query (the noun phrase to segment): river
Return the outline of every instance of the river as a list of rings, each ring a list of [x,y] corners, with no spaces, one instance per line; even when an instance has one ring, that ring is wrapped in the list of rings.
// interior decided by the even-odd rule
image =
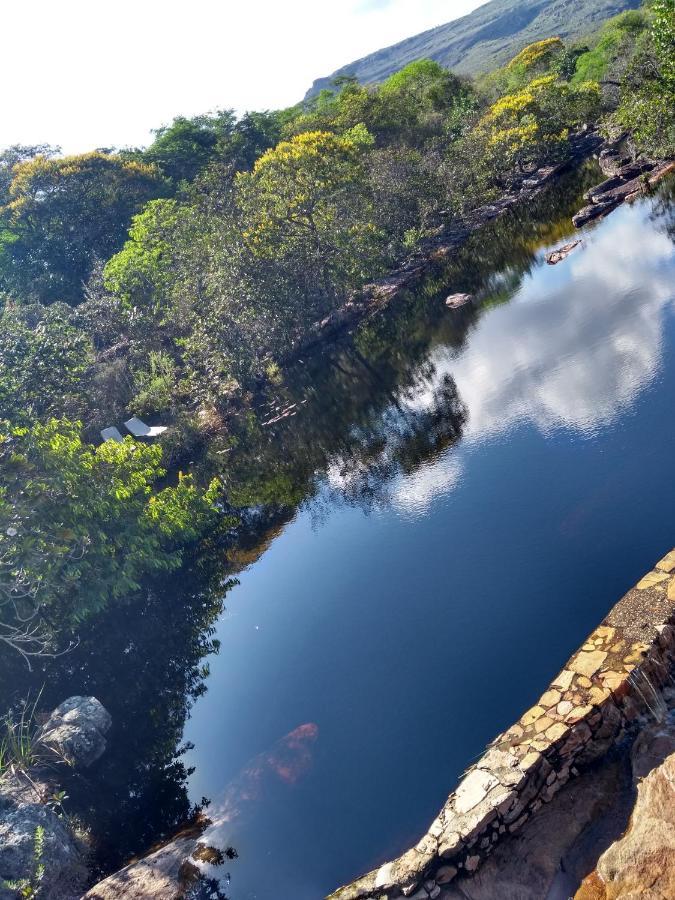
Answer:
[[[93,692],[111,709],[115,722],[108,759],[71,792],[77,809],[93,826],[104,866],[146,847],[206,796],[219,835],[239,854],[217,871],[230,900],[313,900],[410,846],[425,829],[467,765],[499,731],[519,716],[624,591],[675,542],[673,456],[675,449],[675,208],[672,184],[578,233],[584,243],[556,267],[545,264],[546,251],[565,242],[583,188],[598,173],[571,176],[537,201],[478,233],[451,263],[438,267],[424,287],[322,353],[303,359],[230,444],[211,447],[202,466],[224,471],[233,502],[246,507],[247,539],[154,588],[140,613],[110,616],[97,639],[41,674],[56,701],[71,693]],[[476,306],[449,311],[442,300],[458,290],[476,294]],[[231,569],[240,581],[223,596],[221,584]],[[294,414],[269,425],[261,424],[290,406]]]

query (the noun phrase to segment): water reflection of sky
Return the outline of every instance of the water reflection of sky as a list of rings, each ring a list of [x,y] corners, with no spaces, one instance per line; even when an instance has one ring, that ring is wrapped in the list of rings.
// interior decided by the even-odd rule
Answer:
[[[393,492],[393,501],[403,510],[422,514],[435,497],[452,489],[461,478],[463,456],[473,444],[492,440],[523,424],[531,424],[545,435],[555,429],[569,429],[587,438],[615,422],[659,372],[664,309],[675,300],[672,266],[675,248],[667,233],[646,226],[648,207],[624,207],[603,223],[602,229],[590,228],[583,234],[585,244],[560,265],[548,267],[541,253],[539,269],[526,277],[508,306],[495,309],[479,323],[466,350],[456,359],[441,347],[432,355],[436,376],[412,403],[420,409],[432,403],[437,379],[450,372],[469,411],[461,449],[425,464],[409,477],[401,479]]]
[[[432,409],[444,376],[451,375],[467,411],[462,440],[405,475],[396,475],[387,498],[366,516],[360,506],[336,503],[317,529],[309,511],[302,511],[259,561],[243,574],[217,632],[223,649],[212,661],[208,693],[197,702],[185,738],[194,742],[192,795],[213,797],[222,837],[235,845],[241,857],[231,864],[231,900],[311,900],[411,844],[432,818],[461,771],[495,733],[519,716],[615,600],[675,540],[672,448],[675,443],[675,317],[671,317],[675,263],[671,241],[649,219],[650,202],[620,210],[584,235],[587,245],[554,268],[541,264],[525,277],[512,301],[484,313],[459,353],[438,346],[433,352],[434,372],[398,400],[403,412]],[[337,459],[328,477],[336,491],[345,477]],[[401,429],[392,426],[392,443],[401,440]]]

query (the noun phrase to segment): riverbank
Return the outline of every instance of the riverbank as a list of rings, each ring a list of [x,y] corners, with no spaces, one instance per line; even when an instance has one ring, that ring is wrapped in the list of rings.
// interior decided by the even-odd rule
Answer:
[[[544,804],[549,803],[562,787],[650,718],[664,715],[663,687],[671,680],[675,655],[675,549],[664,556],[615,606],[555,678],[537,702],[514,725],[497,737],[483,757],[469,769],[421,840],[406,853],[331,894],[329,900],[385,900],[405,896],[420,900],[452,897],[448,887],[456,878],[471,876],[508,836],[518,832]]]
[[[404,292],[417,288],[433,268],[463,246],[469,238],[487,224],[520,204],[524,204],[538,196],[562,174],[605,149],[613,149],[614,143],[605,141],[596,128],[588,127],[570,137],[569,156],[563,163],[542,166],[529,173],[513,177],[508,192],[493,202],[480,206],[448,225],[439,225],[435,234],[426,240],[416,253],[387,275],[365,286],[343,305],[312,326],[307,337],[290,351],[282,362],[287,365],[317,345],[327,341],[366,318],[386,308],[393,300]]]

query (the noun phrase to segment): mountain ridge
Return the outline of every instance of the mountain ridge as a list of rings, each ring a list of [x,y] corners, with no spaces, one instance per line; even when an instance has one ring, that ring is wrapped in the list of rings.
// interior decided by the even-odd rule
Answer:
[[[607,19],[625,10],[639,7],[639,0],[491,0],[469,14],[409,37],[345,65],[330,75],[316,79],[306,96],[307,100],[329,86],[336,76],[353,75],[362,83],[380,82],[412,61],[422,58],[431,58],[460,74],[476,75],[501,66],[530,42],[557,35],[564,38],[577,38],[592,31]]]

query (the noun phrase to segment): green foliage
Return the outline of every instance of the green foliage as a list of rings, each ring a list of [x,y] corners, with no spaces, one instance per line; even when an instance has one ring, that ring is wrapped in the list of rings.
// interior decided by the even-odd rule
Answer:
[[[44,423],[22,428],[5,423],[0,438],[0,602],[8,624],[0,626],[0,641],[19,622],[58,622],[61,627],[75,624],[104,609],[109,603],[130,598],[139,588],[142,577],[148,572],[173,570],[181,560],[181,548],[198,538],[214,513],[218,487],[215,483],[204,493],[187,477],[181,476],[176,484],[153,492],[153,486],[164,476],[159,445],[145,446],[127,438],[123,443],[107,442],[97,447],[82,442],[78,424],[52,419]]]
[[[177,183],[184,180],[192,181],[214,156],[220,143],[232,134],[235,122],[233,110],[220,110],[214,113],[188,118],[180,116],[175,118],[170,126],[163,126],[155,131],[155,139],[148,149],[138,154],[145,162],[156,166],[168,178]]]
[[[596,43],[590,50],[578,56],[572,80],[573,84],[581,84],[587,81],[601,81],[616,74],[616,70],[629,53],[638,33],[645,28],[644,16],[640,11],[629,10],[610,20],[600,29]]]
[[[148,355],[148,369],[139,371],[136,376],[137,392],[132,402],[132,406],[142,415],[155,413],[169,409],[172,405],[176,389],[176,366],[174,360],[164,351],[150,351]]]
[[[280,144],[259,158],[251,173],[240,173],[236,180],[238,204],[242,215],[244,240],[255,257],[289,263],[299,273],[303,273],[329,297],[333,298],[339,291],[357,286],[376,271],[382,260],[383,235],[374,223],[364,164],[365,155],[374,141],[364,126],[356,126],[342,136],[326,132],[306,132]]]
[[[37,419],[65,414],[79,416],[87,410],[85,377],[92,358],[92,348],[87,336],[77,327],[72,310],[63,304],[55,304],[50,307],[35,306],[27,307],[8,306],[0,314],[0,408],[5,416],[17,423],[27,424]]]
[[[536,77],[548,72],[557,64],[564,52],[564,46],[562,40],[556,36],[539,41],[527,46],[508,63],[505,69],[505,85],[508,91],[523,86]]]
[[[190,118],[178,117],[169,125],[156,130],[154,142],[145,150],[133,152],[132,157],[155,166],[176,186],[183,182],[192,182],[212,163],[216,162],[231,167],[232,171],[248,170],[262,153],[276,144],[281,136],[283,113],[266,111],[248,112],[237,120],[232,110],[219,110],[213,113]]]
[[[659,66],[659,76],[671,94],[675,94],[675,0],[655,0],[652,7],[653,19],[651,34],[654,50]]]
[[[576,88],[558,80],[555,75],[547,75],[531,80],[524,89],[514,94],[508,94],[493,104],[475,128],[487,146],[486,160],[495,172],[526,168],[534,163],[557,157],[567,139],[570,128],[592,117],[599,104],[599,86],[591,82],[583,84]]]
[[[172,246],[181,211],[178,201],[172,199],[158,199],[147,204],[143,211],[134,217],[124,247],[107,262],[103,274],[104,286],[129,306],[139,305],[157,315],[161,314],[162,302],[168,284],[173,278]]]
[[[629,130],[638,148],[656,156],[669,157],[675,155],[675,36],[675,0],[655,0],[649,11],[651,17],[650,28],[642,32],[635,43],[633,54],[623,76],[620,101],[611,121],[620,127]]]
[[[0,780],[5,773],[27,772],[37,765],[55,761],[55,752],[44,746],[40,740],[40,727],[37,722],[35,712],[40,699],[40,692],[32,703],[28,698],[21,703],[18,714],[12,709],[0,719]]]
[[[32,900],[41,894],[40,888],[46,872],[44,860],[44,826],[38,825],[35,830],[33,845],[33,871],[27,876],[16,880],[2,881],[1,886],[5,889],[15,891],[18,899],[25,900]]]
[[[475,104],[474,92],[469,82],[461,79],[430,59],[421,59],[411,63],[378,86],[363,87],[352,79],[338,79],[336,85],[337,91],[324,90],[287,123],[285,130],[287,137],[307,131],[332,131],[343,134],[359,124],[364,124],[379,146],[411,144],[417,147],[444,139],[457,128],[458,118],[464,116]]]
[[[74,304],[82,299],[83,287],[98,260],[105,260],[121,246],[132,215],[150,198],[163,192],[162,183],[154,169],[138,162],[126,161],[117,156],[96,151],[78,156],[55,158],[40,155],[14,166],[8,191],[9,201],[0,208],[0,286],[22,301],[47,303],[62,301]]]

